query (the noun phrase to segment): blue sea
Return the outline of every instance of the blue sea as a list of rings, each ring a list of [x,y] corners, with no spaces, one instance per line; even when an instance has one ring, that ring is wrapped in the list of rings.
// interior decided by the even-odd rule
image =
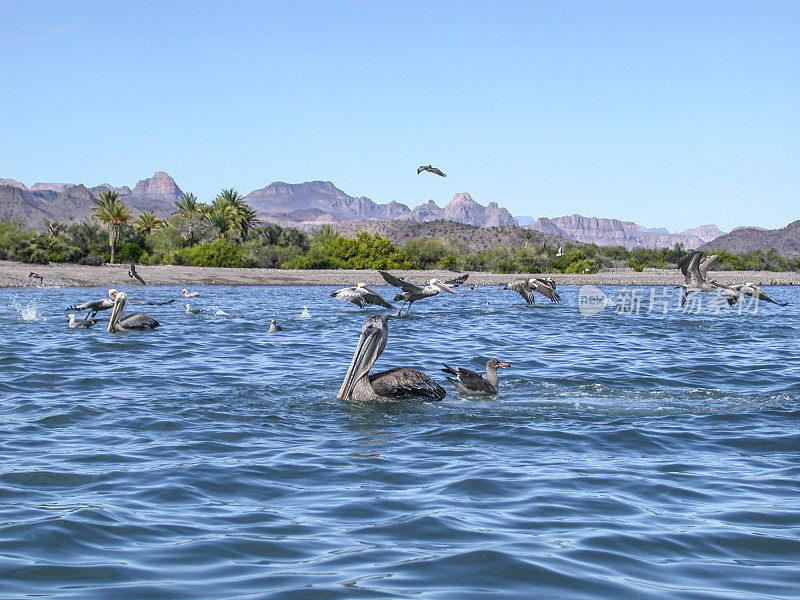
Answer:
[[[426,372],[449,390],[442,403],[353,405],[335,398],[366,316],[388,312],[377,307],[362,310],[329,297],[332,287],[197,287],[200,297],[160,306],[128,306],[149,313],[163,325],[152,332],[105,333],[108,310],[91,330],[67,329],[65,310],[70,304],[106,296],[102,288],[0,289],[0,597],[79,599],[473,599],[482,598],[633,599],[798,599],[800,590],[800,289],[767,288],[788,307],[762,303],[743,311],[720,308],[681,312],[677,303],[648,305],[668,288],[636,288],[642,305],[627,303],[631,289],[603,288],[610,304],[591,317],[579,312],[579,287],[559,287],[564,303],[554,304],[540,296],[531,308],[515,292],[461,286],[459,296],[444,294],[415,303],[409,315],[390,319],[388,344],[374,369],[408,365]],[[459,396],[439,371],[443,362],[480,371],[491,357],[507,361],[496,399]],[[183,285],[126,288],[130,300],[164,301],[176,297]],[[281,333],[266,333],[271,317],[284,327]],[[186,316],[184,301],[206,312]],[[389,298],[396,290],[378,287]]]

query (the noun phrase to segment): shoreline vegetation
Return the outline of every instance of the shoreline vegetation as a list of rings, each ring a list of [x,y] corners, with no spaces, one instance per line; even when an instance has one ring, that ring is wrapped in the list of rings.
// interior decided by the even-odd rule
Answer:
[[[310,234],[295,228],[261,222],[242,196],[233,189],[225,189],[209,204],[202,203],[192,194],[183,194],[165,220],[147,210],[134,218],[118,193],[108,190],[95,199],[92,217],[63,224],[45,219],[39,230],[18,222],[0,220],[0,261],[6,261],[0,275],[0,288],[33,285],[124,285],[138,282],[127,279],[127,265],[134,264],[148,283],[199,285],[351,285],[357,282],[380,284],[375,269],[391,270],[418,282],[435,276],[444,280],[456,272],[471,272],[470,284],[497,284],[506,282],[515,274],[552,275],[558,284],[633,285],[675,285],[683,281],[675,265],[691,251],[678,244],[673,248],[629,250],[621,246],[605,247],[569,241],[519,227],[491,228],[495,246],[470,244],[470,234],[455,235],[443,225],[437,238],[417,237],[400,241],[362,231],[352,238],[341,235],[332,224],[323,224]],[[766,285],[796,285],[800,279],[800,258],[789,258],[772,249],[736,254],[720,249],[714,265],[718,280],[724,283],[751,281]],[[43,279],[28,276],[32,271]]]

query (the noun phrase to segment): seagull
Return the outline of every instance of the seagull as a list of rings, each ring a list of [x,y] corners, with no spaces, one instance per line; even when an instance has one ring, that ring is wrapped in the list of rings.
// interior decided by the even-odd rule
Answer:
[[[498,392],[498,380],[497,367],[504,368],[510,367],[510,364],[496,359],[490,359],[486,364],[486,378],[471,370],[459,367],[454,368],[442,362],[445,368],[441,370],[442,372],[455,375],[456,379],[450,377],[446,377],[455,387],[460,392],[475,395],[496,395]]]
[[[185,297],[197,297],[200,295],[199,292],[193,291],[194,292],[189,292],[185,287],[182,291],[182,295]]]
[[[190,307],[189,303],[185,304],[186,312],[187,315],[199,314],[205,312],[203,309],[194,308],[190,308]]]
[[[96,319],[88,318],[84,320],[76,320],[76,315],[71,313],[67,315],[68,323],[68,328],[88,328],[94,325],[97,321]]]
[[[342,300],[348,301],[356,305],[361,308],[368,304],[372,304],[382,306],[386,308],[393,308],[381,295],[376,292],[365,283],[359,283],[354,287],[342,288],[334,292],[329,296]]]
[[[445,397],[446,391],[426,374],[407,367],[398,367],[369,375],[370,370],[385,348],[388,336],[388,315],[369,316],[363,324],[357,345],[338,395],[339,399],[360,402],[395,402],[402,401],[411,402],[438,401]]]
[[[137,273],[136,272],[135,264],[131,262],[130,265],[128,272],[128,276],[132,278],[134,278],[140,282],[141,284],[146,285],[146,284],[142,277]]]
[[[555,291],[555,283],[552,279],[526,278],[521,278],[510,281],[504,289],[512,290],[518,292],[526,301],[530,305],[535,304],[534,291],[539,293],[547,297],[553,302],[561,302],[561,297]]]
[[[421,287],[404,280],[384,271],[378,271],[387,283],[396,287],[400,287],[404,293],[397,295],[393,301],[403,301],[397,316],[399,316],[407,301],[409,304],[407,315],[410,310],[412,304],[417,300],[436,295],[443,290],[456,295],[459,294],[447,284],[433,277],[427,286]]]
[[[282,331],[282,326],[278,325],[277,324],[275,319],[271,319],[270,324],[267,331],[269,333],[273,333]]]
[[[419,174],[423,171],[427,171],[446,178],[446,174],[439,169],[430,165],[422,165],[417,170],[417,174]]]

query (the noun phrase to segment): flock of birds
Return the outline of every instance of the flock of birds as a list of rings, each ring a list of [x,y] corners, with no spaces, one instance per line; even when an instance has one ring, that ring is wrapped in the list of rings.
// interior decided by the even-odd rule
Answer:
[[[445,390],[426,374],[408,367],[400,367],[370,374],[370,370],[385,348],[388,337],[389,315],[368,316],[362,327],[358,342],[338,395],[339,399],[360,402],[432,401],[442,399],[446,394]],[[696,251],[683,258],[677,265],[685,279],[681,304],[693,293],[717,291],[732,305],[748,296],[783,306],[787,305],[774,300],[755,283],[725,285],[708,277],[708,269],[718,255],[703,257],[702,252]],[[111,288],[106,298],[71,306],[67,310],[88,311],[86,318],[78,320],[73,312],[68,315],[70,328],[89,328],[98,321],[95,317],[98,312],[112,309],[106,330],[110,333],[155,329],[159,322],[142,312],[123,315],[129,301],[126,293]],[[444,363],[442,371],[459,393],[488,396],[498,394],[498,369],[508,368],[510,363],[493,358],[487,362],[485,376],[462,367],[453,367]],[[445,292],[457,295],[456,289],[467,281],[468,273],[444,282],[434,277],[422,287],[385,271],[377,271],[387,283],[402,290],[394,297],[393,302],[403,301],[396,315],[401,316],[404,307],[408,315],[414,302]],[[551,278],[519,277],[508,282],[503,288],[519,293],[528,304],[534,304],[537,292],[555,303],[562,300],[556,290],[556,282]],[[364,282],[355,286],[336,290],[330,296],[353,304],[361,308],[370,305],[393,309],[392,304]],[[281,331],[282,327],[272,318],[267,331],[273,333]],[[186,314],[193,315],[204,311],[185,304]],[[186,298],[198,297],[199,293],[182,289],[182,296]],[[174,302],[173,298],[164,302],[135,302],[139,304],[165,305]]]

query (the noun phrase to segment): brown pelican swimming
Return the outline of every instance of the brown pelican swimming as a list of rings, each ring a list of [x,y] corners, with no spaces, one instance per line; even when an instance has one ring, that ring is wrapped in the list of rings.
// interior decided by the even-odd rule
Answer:
[[[136,271],[135,265],[132,261],[129,268],[128,275],[129,277],[134,278],[140,282],[141,284],[146,285],[145,281],[143,279]]]
[[[485,378],[473,371],[468,369],[458,367],[454,368],[442,362],[445,368],[441,372],[456,375],[456,380],[450,377],[446,377],[455,387],[460,392],[475,395],[496,395],[498,392],[498,379],[497,368],[507,368],[511,364],[495,359],[490,359],[486,364],[486,374]]]
[[[85,310],[89,311],[87,318],[90,319],[94,317],[97,312],[109,309],[114,306],[114,300],[117,293],[116,289],[108,289],[108,296],[110,297],[94,301],[88,301],[82,304],[69,306],[67,310],[83,311]]]
[[[729,286],[725,286],[721,291],[721,295],[728,301],[729,305],[735,304],[740,300],[742,295],[748,295],[752,297],[782,306],[787,306],[789,303],[784,303],[774,300],[759,286],[751,282],[747,282],[743,284],[734,284]]]
[[[187,315],[191,315],[198,314],[205,312],[203,309],[191,308],[189,304],[185,304],[186,312]]]
[[[267,331],[269,333],[273,333],[282,331],[282,326],[278,325],[277,324],[275,319],[271,319],[270,324]]]
[[[384,349],[388,335],[388,317],[384,315],[368,317],[364,322],[356,348],[338,395],[340,399],[361,402],[390,402],[403,401],[416,402],[441,400],[447,394],[443,388],[423,373],[407,367],[394,368],[370,375],[369,371]]]
[[[394,276],[387,272],[383,271],[378,271],[386,282],[396,287],[399,287],[405,292],[394,297],[394,301],[404,301],[397,314],[399,315],[406,303],[410,303],[407,313],[409,313],[412,303],[420,299],[436,295],[443,290],[453,294],[459,294],[447,284],[435,278],[431,279],[427,286],[421,287]]]
[[[703,252],[698,251],[694,251],[681,259],[677,264],[685,278],[685,283],[680,286],[684,291],[681,301],[681,305],[683,306],[689,293],[696,292],[713,291],[723,286],[714,280],[708,280],[707,275],[708,268],[716,259],[719,255],[712,255],[707,257],[701,261]]]
[[[354,287],[342,288],[332,293],[329,297],[334,297],[338,299],[348,301],[362,308],[367,304],[372,304],[382,306],[386,308],[393,308],[392,305],[385,301],[382,296],[376,292],[364,283],[359,283]]]
[[[559,294],[555,292],[555,283],[553,279],[525,278],[519,278],[513,280],[506,285],[504,289],[512,290],[518,292],[526,301],[530,305],[535,304],[534,291],[542,294],[548,298],[553,302],[561,302],[561,298]]]
[[[199,292],[193,291],[194,292],[189,292],[185,287],[182,291],[182,295],[185,297],[197,297],[200,295]]]
[[[446,174],[439,169],[430,165],[422,165],[417,170],[418,175],[423,171],[427,171],[446,178]]]
[[[126,292],[116,292],[113,307],[107,330],[109,333],[118,332],[124,332],[130,330],[148,330],[159,326],[158,322],[147,314],[139,312],[122,317],[122,315],[128,302]]]
[[[76,320],[76,316],[72,313],[67,315],[68,323],[68,328],[88,328],[94,325],[98,321],[95,319],[89,318],[82,320]]]

